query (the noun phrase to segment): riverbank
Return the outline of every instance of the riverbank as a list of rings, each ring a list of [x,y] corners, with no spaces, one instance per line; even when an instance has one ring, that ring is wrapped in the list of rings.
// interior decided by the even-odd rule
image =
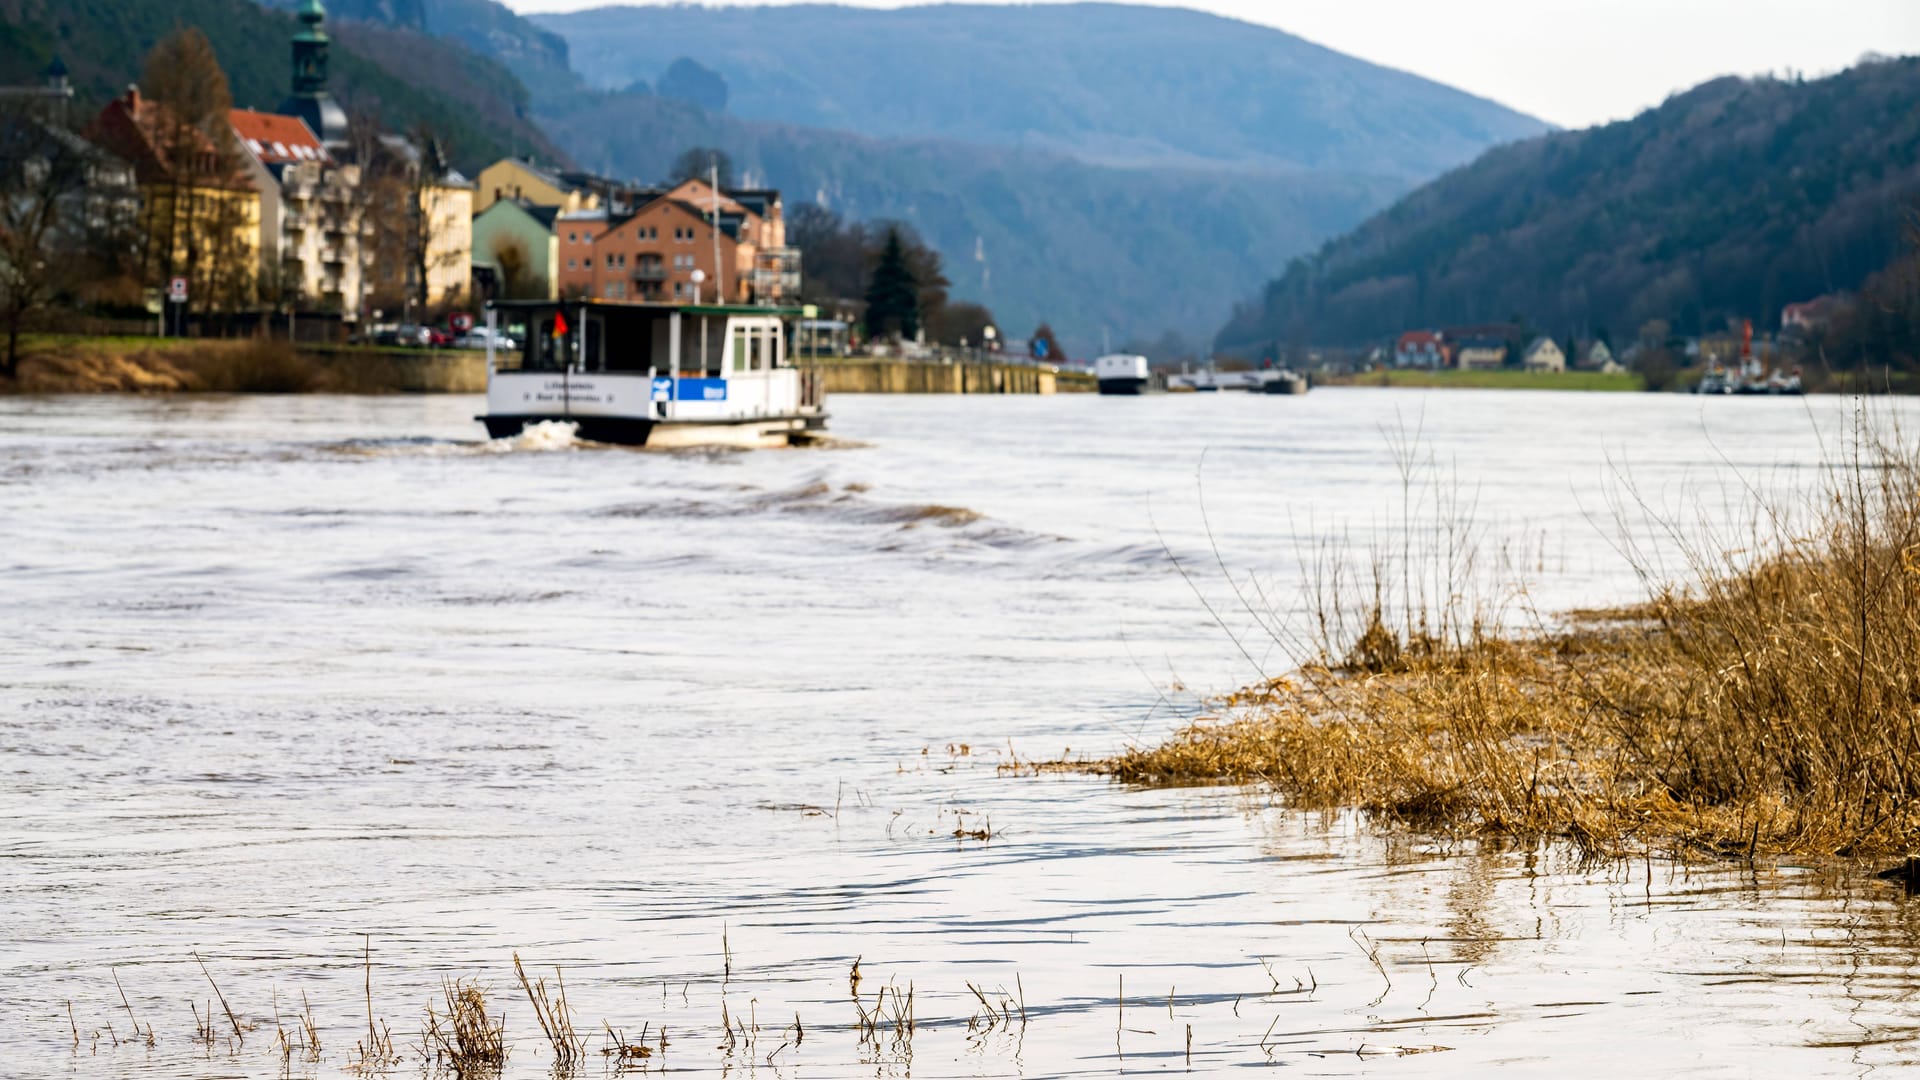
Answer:
[[[235,392],[306,393],[483,393],[486,383],[485,353],[466,350],[415,350],[304,344],[296,348],[288,343],[253,339],[175,339],[66,335],[30,335],[23,339],[23,354],[17,378],[0,381],[0,394]]]
[[[1088,372],[1058,370],[1042,366],[987,361],[934,363],[882,358],[823,358],[816,361],[797,361],[814,364],[822,374],[828,394],[873,393],[906,394],[1043,394],[1093,392],[1098,388],[1095,378]]]
[[[1893,432],[1868,431],[1804,503],[1767,506],[1753,534],[1691,543],[1681,552],[1691,576],[1633,607],[1547,619],[1526,611],[1518,620],[1481,610],[1432,612],[1396,594],[1397,570],[1387,570],[1359,606],[1332,600],[1316,616],[1321,662],[1226,698],[1220,716],[1192,723],[1158,747],[1132,749],[1096,767],[1121,780],[1141,784],[1259,783],[1301,808],[1356,808],[1393,823],[1445,834],[1567,839],[1590,852],[1701,851],[1724,855],[1899,856],[1920,845],[1920,720],[1912,690],[1920,678],[1920,451]],[[1642,580],[1662,581],[1655,560],[1629,557]],[[1517,624],[1556,628],[1518,635],[1490,629]],[[1698,524],[1666,522],[1675,536]]]
[[[1636,392],[1646,390],[1646,383],[1638,374],[1579,371],[1557,372],[1534,372],[1507,370],[1390,369],[1378,371],[1343,374],[1313,373],[1314,385],[1330,386],[1587,391],[1602,392]]]
[[[235,392],[302,393],[483,393],[487,385],[486,353],[472,350],[431,350],[289,343],[251,339],[168,339],[128,336],[30,335],[23,339],[23,358],[17,379],[0,381],[0,394]],[[821,370],[828,394],[1051,394],[1095,391],[1096,383],[1090,373],[994,362],[928,363],[879,358],[796,360]]]

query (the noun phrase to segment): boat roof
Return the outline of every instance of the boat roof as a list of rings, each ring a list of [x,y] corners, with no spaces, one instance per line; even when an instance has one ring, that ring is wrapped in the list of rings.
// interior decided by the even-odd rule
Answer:
[[[558,308],[636,312],[676,313],[713,316],[720,315],[762,316],[782,318],[799,318],[805,313],[801,307],[774,307],[759,305],[713,305],[620,301],[535,299],[531,300],[493,300],[487,302],[486,308],[501,310],[550,310]]]

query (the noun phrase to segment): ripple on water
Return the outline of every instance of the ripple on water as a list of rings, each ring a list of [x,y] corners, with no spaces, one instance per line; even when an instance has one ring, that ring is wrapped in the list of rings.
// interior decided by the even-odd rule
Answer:
[[[1373,432],[1421,408],[1437,457],[1459,464],[1500,536],[1553,536],[1540,602],[1609,602],[1635,586],[1582,516],[1581,487],[1620,447],[1659,447],[1647,488],[1683,484],[1693,461],[1780,461],[1792,477],[1814,446],[1803,413],[1714,411],[1667,399],[1489,395],[1319,391],[1297,402],[1149,400],[1123,430],[1102,401],[857,398],[836,405],[836,426],[867,445],[831,453],[628,453],[561,440],[525,447],[480,439],[471,398],[0,402],[0,551],[7,551],[10,633],[0,637],[0,917],[9,945],[0,976],[0,1057],[18,1071],[210,1077],[280,1071],[274,1022],[311,1007],[324,1052],[300,1074],[344,1076],[372,1008],[406,1044],[447,976],[477,975],[509,1014],[510,1076],[548,1075],[511,966],[516,950],[536,978],[560,966],[581,1027],[669,1033],[666,1065],[694,1074],[1074,1075],[1281,1066],[1310,1073],[1620,1072],[1703,1075],[1893,1072],[1920,1057],[1913,1009],[1920,906],[1846,868],[1580,862],[1556,848],[1512,849],[1377,833],[1350,814],[1293,814],[1239,790],[1135,791],[1083,776],[1008,776],[997,766],[1156,739],[1248,672],[1194,592],[1231,599],[1214,558],[1286,605],[1300,583],[1303,521],[1340,519],[1364,545],[1396,474]],[[859,1019],[892,1009],[911,987],[913,1039]],[[210,975],[246,1033],[229,1045]],[[194,1013],[216,1016],[213,1046],[195,1044]],[[125,1041],[132,1023],[156,1027],[153,1049]]]

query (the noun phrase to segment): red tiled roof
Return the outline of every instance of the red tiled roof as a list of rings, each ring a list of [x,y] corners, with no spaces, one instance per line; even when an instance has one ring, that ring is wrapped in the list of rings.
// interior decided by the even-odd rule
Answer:
[[[1438,333],[1427,331],[1409,331],[1402,334],[1398,342],[1399,347],[1405,347],[1417,345],[1437,345],[1441,343],[1443,337]]]
[[[135,87],[109,102],[89,127],[88,138],[134,164],[141,184],[169,179],[175,166],[185,166],[187,182],[240,191],[254,191],[254,185],[238,170],[226,176],[217,175],[226,167],[214,143],[200,129],[176,123],[165,105],[142,97]],[[182,153],[173,153],[175,138],[186,140]]]
[[[303,119],[242,109],[233,109],[229,114],[232,127],[244,146],[263,163],[269,165],[287,164],[310,160],[327,161],[329,155]]]

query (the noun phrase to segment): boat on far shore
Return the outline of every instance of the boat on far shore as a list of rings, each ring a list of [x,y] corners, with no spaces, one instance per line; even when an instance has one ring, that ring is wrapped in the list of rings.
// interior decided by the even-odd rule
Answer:
[[[1149,392],[1152,376],[1147,357],[1127,354],[1110,354],[1098,357],[1094,364],[1098,394],[1110,396],[1136,396]]]
[[[1167,376],[1167,389],[1173,392],[1216,392],[1226,390],[1236,390],[1273,395],[1296,395],[1306,393],[1310,385],[1306,375],[1287,369],[1264,369],[1241,371],[1218,371],[1210,368],[1201,371],[1181,373]]]
[[[1752,344],[1753,333],[1751,321],[1746,321],[1743,326],[1739,367],[1730,369],[1717,362],[1713,363],[1700,381],[1693,386],[1691,393],[1703,395],[1778,396],[1796,396],[1804,393],[1800,370],[1796,367],[1789,372],[1771,371],[1754,355]]]

